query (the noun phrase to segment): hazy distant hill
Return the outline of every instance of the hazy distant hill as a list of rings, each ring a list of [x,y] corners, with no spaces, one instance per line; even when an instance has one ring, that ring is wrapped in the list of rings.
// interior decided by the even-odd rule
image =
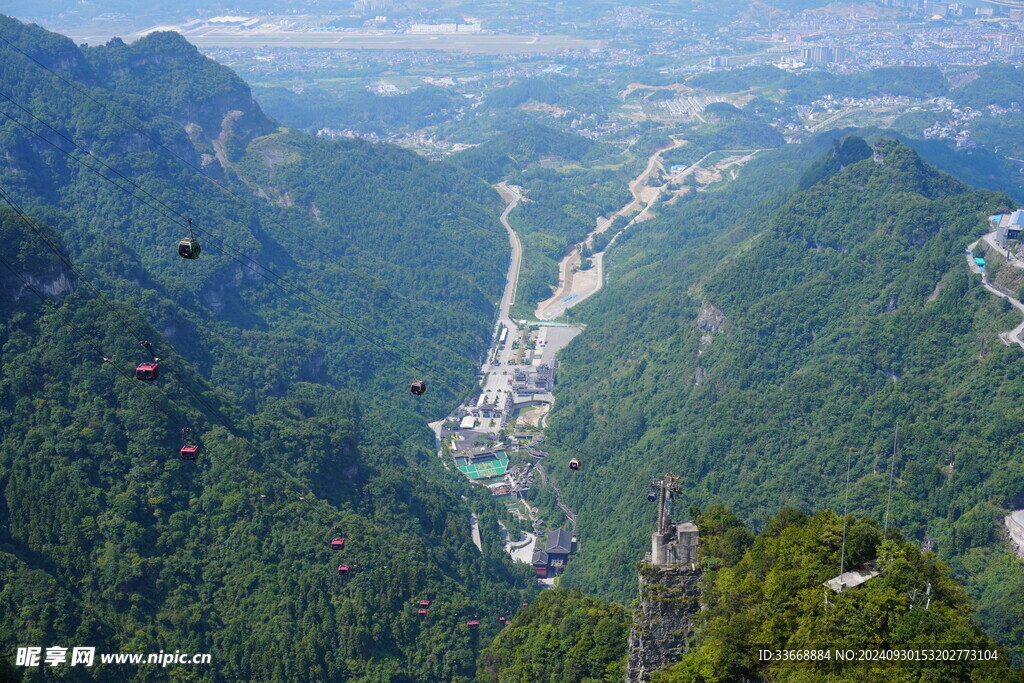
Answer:
[[[945,94],[949,86],[938,67],[882,67],[858,73],[839,76],[821,71],[812,71],[798,74],[771,66],[758,66],[699,74],[688,81],[689,85],[717,92],[736,92],[752,88],[765,88],[769,90],[785,90],[784,100],[790,103],[807,103],[825,95],[837,97],[863,97],[886,94],[914,97],[931,97]]]
[[[438,86],[421,86],[409,92],[386,97],[380,96],[363,89],[338,93],[331,93],[309,88],[300,95],[284,87],[258,87],[255,93],[265,111],[286,125],[312,132],[325,128],[387,134],[401,128],[419,129],[446,121],[467,105],[467,99]]]
[[[479,145],[452,155],[449,160],[491,182],[496,182],[512,171],[521,170],[543,158],[554,158],[561,161],[581,161],[592,153],[607,153],[608,146],[572,133],[559,131],[539,123],[532,122],[513,127]]]
[[[1024,73],[1021,68],[1006,64],[988,64],[976,69],[976,78],[950,92],[950,97],[960,104],[980,108],[992,104],[1008,106],[1015,102],[1024,106]]]

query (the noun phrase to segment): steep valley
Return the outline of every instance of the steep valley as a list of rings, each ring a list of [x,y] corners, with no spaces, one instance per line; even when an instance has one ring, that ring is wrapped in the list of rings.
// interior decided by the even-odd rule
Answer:
[[[638,127],[629,141],[600,142],[532,120],[531,87],[553,101],[572,96],[597,111],[616,100],[595,85],[542,72],[470,100],[438,86],[409,99],[446,102],[443,124],[487,139],[438,161],[390,144],[301,133],[268,117],[241,78],[171,31],[91,47],[0,15],[0,522],[0,653],[83,646],[105,653],[208,652],[204,666],[65,668],[54,674],[78,680],[287,680],[404,681],[1021,680],[1024,663],[1024,565],[1011,543],[1024,499],[1024,357],[1017,276],[987,232],[1021,200],[1004,158],[872,129],[784,135],[752,113],[716,99],[692,128]],[[800,663],[758,659],[759,650],[964,648],[995,654],[972,662]],[[555,533],[567,562],[504,547],[507,532]],[[695,544],[684,560],[658,561],[658,544],[683,528]],[[0,679],[51,680],[51,668],[2,660]],[[398,106],[362,91],[344,106],[401,118]],[[586,289],[565,288],[574,268],[598,258]],[[692,84],[743,79],[735,70],[695,75]],[[300,89],[274,93],[278,106],[303,105]],[[496,485],[501,453],[512,464],[508,490]],[[930,68],[916,75],[945,93],[944,74]],[[203,245],[198,258],[181,258],[186,235]],[[462,107],[488,112],[485,123],[462,121]],[[658,477],[679,485],[667,505]],[[868,577],[847,591],[845,570]]]

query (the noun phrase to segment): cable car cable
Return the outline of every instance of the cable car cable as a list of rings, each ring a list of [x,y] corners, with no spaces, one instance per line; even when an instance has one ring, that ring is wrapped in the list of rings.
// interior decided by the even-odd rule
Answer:
[[[243,204],[248,205],[252,198],[243,197],[217,179],[205,173],[202,168],[197,166],[184,157],[168,147],[144,128],[131,122],[127,117],[120,114],[110,105],[92,96],[83,86],[53,70],[19,48],[9,40],[0,35],[0,40],[12,49],[33,62],[40,68],[72,87],[92,102],[100,106],[117,119],[141,134],[181,164],[197,173]],[[358,271],[335,263],[333,264],[360,278],[369,285],[376,285],[383,282],[385,288],[393,295],[399,296],[385,281],[372,279]],[[329,259],[335,259],[336,256],[329,254],[297,231],[289,231],[292,236]],[[472,257],[469,253],[455,243],[447,246]],[[276,227],[289,230],[284,224],[276,223]],[[144,121],[136,116],[136,120],[141,124],[145,125]]]
[[[124,123],[128,125],[138,132],[142,134],[152,142],[161,148],[181,163],[192,169],[204,178],[215,184],[215,185],[235,198],[244,204],[248,204],[248,200],[244,199],[227,186],[223,184],[219,181],[203,172],[202,169],[198,168],[186,159],[169,148],[151,135],[145,130],[133,124],[124,117],[120,115],[109,105],[96,99],[81,86],[73,81],[66,78],[62,75],[43,64],[36,59],[19,48],[9,40],[0,35],[0,39],[9,47],[33,62],[38,66],[67,84],[73,87],[80,92],[91,101],[100,105],[107,111]],[[376,346],[377,346],[394,357],[407,363],[409,362],[409,358],[404,358],[399,354],[386,348],[381,344],[378,343],[367,337],[363,339]],[[465,392],[465,393],[470,394],[476,389],[472,387],[458,378],[455,378],[455,384]],[[328,254],[311,242],[307,241],[296,233],[291,233],[294,235],[301,241],[320,252],[323,255],[329,258],[333,258]],[[413,393],[416,393],[415,385],[419,383],[422,387],[418,394],[422,394],[427,388],[420,382],[414,382],[414,389]],[[273,273],[273,271],[269,271],[268,269],[257,262],[253,261],[246,256],[246,258],[259,266],[260,268],[269,273]],[[567,448],[582,456],[582,452],[572,446],[564,446]],[[116,170],[110,167],[98,157],[87,152],[92,158],[95,158],[112,170]],[[27,112],[42,123],[56,132],[60,133],[41,120],[30,112]],[[377,284],[371,281],[360,273],[356,273],[366,282],[372,284]],[[8,96],[4,95],[4,97],[24,110],[27,111]],[[370,332],[354,321],[348,321],[349,323],[358,326],[366,332]],[[216,240],[219,238],[206,231],[201,231],[205,234]],[[189,234],[192,235],[192,228],[191,219],[189,219]],[[443,376],[447,375],[450,380],[453,377],[446,372],[438,373]],[[220,241],[221,246],[225,247],[229,246],[225,242]],[[73,144],[80,149],[83,149],[72,141],[68,140]],[[114,183],[109,178],[105,178],[113,184],[117,187],[116,183]],[[350,272],[357,272],[350,269],[344,269]],[[390,291],[390,288],[385,284],[385,288]],[[124,178],[124,176],[118,172],[118,175]],[[167,207],[169,210],[174,211],[171,207]],[[415,368],[416,363],[413,363],[413,367]],[[11,119],[20,124],[17,120]],[[462,251],[461,248],[457,247],[460,251]],[[76,158],[70,155],[68,155],[72,158]],[[102,174],[96,173],[102,177]],[[237,258],[235,260],[241,263]],[[269,278],[263,277],[269,281]],[[155,197],[154,200],[159,201]],[[341,319],[345,319],[343,315]],[[62,137],[67,138],[61,134]],[[141,119],[138,120],[142,123]],[[32,131],[35,135],[35,131]],[[65,150],[59,150],[63,152]],[[291,294],[297,297],[297,295]]]
[[[115,380],[119,378],[131,380],[131,375],[121,373],[109,360],[93,336],[87,333],[79,326],[67,317],[58,306],[51,301],[41,292],[11,263],[0,253],[0,261],[30,290],[75,333],[78,338],[91,346],[98,356],[103,359],[102,365],[110,367],[115,376]],[[156,400],[143,387],[138,387],[141,391],[141,395],[152,405],[167,416],[172,422],[176,422],[181,429],[189,429],[186,423],[169,411],[167,407]]]
[[[94,294],[118,319],[126,328],[138,337],[142,336],[135,327],[117,308],[77,267],[70,258],[59,249],[32,221],[11,197],[0,187],[0,197],[17,212],[26,225],[44,242],[48,249],[58,257],[78,278],[80,282],[87,286]],[[166,368],[210,415],[233,434],[234,430],[223,418],[218,411],[209,405],[206,400],[195,391],[172,367]]]
[[[420,364],[370,337],[370,331],[360,324],[350,319],[300,286],[295,285],[260,263],[235,249],[211,232],[190,224],[190,227],[213,239],[224,248],[238,255],[235,261],[247,266],[250,270],[288,294],[314,308],[318,304],[343,321],[362,330],[366,335],[357,335],[396,359],[415,367]],[[143,188],[99,157],[84,148],[72,139],[44,121],[5,93],[0,91],[0,95],[43,125],[130,184],[177,218],[182,218],[185,214],[181,213]],[[0,114],[31,133],[122,191],[146,203],[135,194],[121,186],[75,155],[60,147],[20,121],[0,109]],[[179,377],[183,384],[230,432],[234,430],[199,396]],[[453,384],[468,394],[476,389],[458,378],[453,382],[449,382],[449,388]],[[285,284],[314,299],[312,304],[297,293],[286,289]],[[446,371],[436,373],[451,380],[453,376]],[[567,444],[565,447],[581,455],[581,451]],[[245,259],[251,266],[240,259]]]
[[[208,175],[195,165],[179,155],[143,129],[133,124],[124,117],[115,112],[109,105],[96,99],[80,86],[73,81],[69,80],[46,67],[41,61],[21,50],[8,40],[0,36],[0,40],[4,41],[11,48],[35,62],[40,68],[77,89],[90,100],[99,104],[103,109],[159,146],[174,159],[212,182],[226,193],[244,205],[248,205],[252,201],[243,198],[232,189],[215,178]],[[372,281],[365,274],[334,262],[333,264],[356,275],[367,284],[374,288],[382,285],[391,295],[398,299],[398,295],[383,281]],[[81,147],[71,139],[40,119],[9,96],[4,94],[5,98],[51,130],[75,145]],[[332,259],[336,258],[308,240],[297,231],[289,230],[300,242],[317,251],[327,258]],[[454,248],[472,259],[470,254],[457,245],[450,245],[446,247]],[[87,152],[91,156],[104,165],[112,170],[117,171],[97,157]],[[407,298],[405,299],[415,305],[415,301]],[[170,210],[179,213],[171,207],[166,207]],[[189,223],[189,236],[191,236],[191,227]],[[285,227],[282,223],[277,227]],[[140,187],[141,191],[146,191]]]
[[[314,308],[318,305],[334,313],[336,318],[362,330],[364,340],[386,352],[395,359],[415,367],[419,364],[408,355],[389,348],[382,342],[371,338],[372,332],[364,326],[346,316],[304,288],[289,281],[245,254],[235,249],[212,233],[196,227],[202,233],[208,235],[224,248],[239,256],[235,260],[266,280],[276,285],[285,292]],[[5,93],[0,91],[0,95],[43,125],[130,184],[165,209],[178,217],[185,216],[175,209],[139,185],[90,151],[85,149],[75,141],[40,118]],[[19,120],[0,110],[5,117],[38,137],[80,164],[109,182],[115,187],[139,199],[139,197],[89,165],[73,154],[56,145]],[[419,395],[425,392],[426,384],[415,380],[411,388],[414,394]],[[472,393],[473,388],[456,377],[453,383],[458,386],[466,393]],[[282,283],[295,289],[309,297],[312,301],[304,299],[295,292],[287,290]],[[447,372],[435,370],[436,374],[453,378]],[[188,218],[190,236],[193,228],[192,219]],[[259,270],[254,269],[252,265],[257,266]]]
[[[76,331],[80,338],[90,344],[101,358],[107,358],[94,340],[77,325],[66,317],[61,311],[28,281],[0,253],[0,260],[20,278],[36,295],[65,321],[70,327]],[[169,408],[154,399],[147,391],[143,390],[141,394],[154,406],[170,418],[172,422],[176,422],[183,433],[192,431],[191,425],[172,414]],[[250,440],[243,435],[235,434],[231,427],[219,419],[219,414],[207,405],[204,400],[193,392],[187,382],[178,377],[183,386],[228,429],[229,434],[239,439],[257,451]],[[0,196],[17,214],[21,220],[38,233],[37,228],[31,224],[31,220],[11,198],[0,187]],[[59,251],[55,251],[58,257],[86,284],[95,291],[94,287],[66,259]],[[122,375],[114,367],[115,377]],[[130,374],[122,376],[130,380],[133,376]],[[118,315],[119,319],[124,322],[124,318]],[[170,400],[165,394],[165,399]],[[154,387],[153,391],[159,391]]]
[[[389,348],[371,337],[372,332],[368,328],[346,316],[329,304],[299,285],[291,282],[242,252],[234,248],[211,232],[190,224],[190,227],[208,236],[228,251],[233,252],[238,257],[229,257],[238,262],[286,293],[314,308],[318,305],[322,308],[331,311],[336,318],[363,331],[363,339],[400,361],[414,368],[420,364],[430,367],[428,364]],[[72,139],[44,121],[1,91],[0,95],[43,125],[136,188],[178,219],[185,215],[153,195],[99,157],[84,148]],[[80,158],[57,145],[1,109],[0,114],[34,135],[119,189],[147,204],[148,203],[86,163]],[[457,378],[451,384],[456,384],[469,394],[474,388]],[[293,291],[286,289],[285,284],[312,299],[312,303]],[[434,370],[437,375],[452,377],[448,372]]]
[[[284,292],[305,303],[315,310],[317,306],[317,302],[312,295],[308,295],[315,300],[311,301],[304,298],[298,293],[288,290],[281,282],[281,278],[261,264],[235,250],[225,243],[221,244],[230,251],[234,251],[240,256],[265,272],[261,273],[251,266],[238,258],[232,259],[238,262],[280,289]],[[22,122],[11,116],[2,110],[0,110],[0,115],[2,115],[63,153],[71,159],[79,163],[85,168],[95,173],[100,177],[109,182],[115,187],[143,202],[149,204],[145,200],[140,198],[129,190],[121,186],[112,179],[96,170],[95,168],[85,163],[79,158],[51,142],[37,132],[33,130]],[[64,135],[44,122],[39,121],[69,142],[117,174],[128,182],[138,187],[135,183],[97,157],[92,154]],[[399,353],[391,350],[367,336],[358,334],[355,336],[362,336],[364,340],[377,347],[399,360],[407,363],[411,362]],[[59,252],[56,247],[49,243],[43,235],[37,231],[37,234],[46,241],[50,247],[70,268],[75,269],[74,265],[70,261],[66,256]],[[337,317],[350,324],[359,327],[368,333],[369,331],[365,328],[344,316],[325,304],[319,304],[335,313]],[[99,293],[84,276],[76,270],[76,274],[86,282],[99,297]],[[175,211],[160,200],[154,197],[153,200],[157,202],[169,211]],[[231,431],[231,427],[218,416],[217,418],[220,422]],[[214,411],[206,405],[198,395],[195,397],[204,404],[211,413]],[[142,188],[138,188],[143,192],[152,197],[152,195]],[[29,112],[28,113],[38,120],[39,119]],[[8,97],[1,92],[0,96]],[[213,237],[211,233],[204,231],[204,233],[209,234]],[[306,291],[296,286],[302,292]],[[291,284],[284,280],[285,284]],[[267,276],[273,276],[273,278]]]
[[[138,330],[121,313],[76,266],[71,259],[58,248],[31,220],[12,198],[0,188],[0,197],[18,213],[24,223],[46,244],[47,248],[59,258],[78,278],[80,282],[87,286],[94,294],[115,316],[126,328],[138,337]],[[201,406],[233,434],[233,429],[220,417],[219,413],[208,404],[202,396],[198,395],[184,379],[172,368],[168,367],[167,369],[197,401]]]

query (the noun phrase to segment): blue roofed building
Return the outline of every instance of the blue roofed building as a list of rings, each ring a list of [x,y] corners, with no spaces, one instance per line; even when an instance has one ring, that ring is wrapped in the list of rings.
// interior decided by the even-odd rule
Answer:
[[[998,216],[998,222],[996,225],[996,241],[1001,247],[1006,247],[1011,240],[1019,240],[1021,234],[1024,229],[1024,210],[1018,209],[1011,213]]]

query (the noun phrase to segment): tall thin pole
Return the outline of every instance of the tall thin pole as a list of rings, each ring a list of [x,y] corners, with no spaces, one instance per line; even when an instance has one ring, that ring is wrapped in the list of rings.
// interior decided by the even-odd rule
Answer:
[[[664,521],[666,505],[666,500],[667,492],[665,482],[661,481],[659,484],[660,493],[658,523],[658,533],[664,533]]]
[[[894,464],[897,450],[898,440],[898,422],[897,420],[895,427],[893,450],[890,465],[890,475],[886,509],[884,518],[883,533],[883,541],[887,531],[888,521],[890,509],[892,489],[894,476]]]
[[[842,591],[844,582],[842,576],[845,569],[845,549],[847,530],[847,518],[850,474],[852,458],[852,450],[848,448],[848,464],[846,476],[845,496],[843,522],[843,529],[840,572],[839,581],[840,591]]]

